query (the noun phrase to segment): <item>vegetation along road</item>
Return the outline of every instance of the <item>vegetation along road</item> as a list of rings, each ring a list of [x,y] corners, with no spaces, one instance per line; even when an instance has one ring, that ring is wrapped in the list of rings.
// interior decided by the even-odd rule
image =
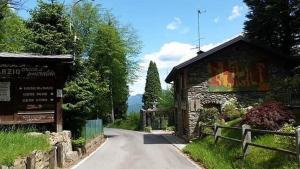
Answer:
[[[105,129],[105,134],[109,137],[105,145],[99,149],[90,157],[74,168],[79,169],[198,169],[198,167],[191,162],[184,156],[174,147],[170,144],[161,136],[132,131],[116,129]]]

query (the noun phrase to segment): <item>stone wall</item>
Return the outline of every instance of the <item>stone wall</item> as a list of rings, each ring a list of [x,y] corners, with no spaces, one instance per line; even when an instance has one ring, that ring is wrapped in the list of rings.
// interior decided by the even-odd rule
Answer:
[[[47,152],[37,151],[32,152],[29,156],[17,159],[15,161],[13,165],[9,167],[0,165],[0,169],[49,169],[64,168],[73,164],[78,161],[86,155],[94,150],[105,141],[104,137],[105,136],[101,135],[91,140],[87,141],[84,147],[80,148],[76,148],[75,151],[72,150],[71,133],[70,131],[65,131],[61,132],[55,133],[46,132],[45,134],[49,136],[49,141],[51,146],[52,146],[51,150]],[[43,134],[41,133],[28,133],[34,135]]]
[[[210,92],[208,82],[211,76],[208,67],[209,63],[213,62],[232,61],[238,61],[243,66],[247,66],[247,63],[252,62],[263,62],[267,67],[267,77],[271,87],[272,80],[278,80],[282,79],[288,75],[288,70],[283,62],[266,52],[259,50],[254,50],[251,46],[241,43],[241,44],[225,49],[221,52],[214,54],[205,59],[186,68],[187,74],[187,86],[184,90],[187,94],[187,99],[185,100],[188,111],[188,115],[189,127],[188,126],[189,134],[189,138],[193,137],[194,135],[198,133],[199,114],[199,110],[203,109],[204,105],[216,105],[221,110],[225,102],[231,99],[237,100],[236,101],[245,107],[250,106],[256,103],[265,98],[266,92],[252,90],[250,91],[241,91],[219,92]]]

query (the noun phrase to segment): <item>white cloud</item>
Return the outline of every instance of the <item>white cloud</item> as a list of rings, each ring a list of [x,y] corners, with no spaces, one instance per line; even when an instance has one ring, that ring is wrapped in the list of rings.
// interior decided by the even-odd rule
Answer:
[[[231,14],[228,18],[228,20],[232,21],[233,20],[241,16],[241,12],[243,11],[243,6],[241,6],[235,5],[232,10]]]
[[[203,51],[207,51],[215,47],[220,45],[221,44],[223,43],[221,42],[219,43],[212,43],[201,46],[201,50]]]
[[[132,95],[137,94],[141,94],[144,92],[144,88],[147,69],[150,61],[154,61],[157,65],[160,76],[162,87],[166,89],[167,85],[164,81],[169,72],[171,71],[173,67],[179,64],[196,56],[197,50],[196,46],[188,43],[184,43],[173,41],[174,42],[170,42],[163,44],[161,48],[157,51],[152,53],[146,54],[144,56],[140,63],[141,70],[139,76],[140,74],[140,78],[138,78],[134,84],[130,85],[130,94]],[[205,45],[201,46],[201,50],[206,51],[211,49],[217,46],[222,43],[212,43]]]
[[[168,24],[167,23],[166,29],[170,30],[174,30],[178,29],[178,28],[182,23],[181,19],[179,17],[175,17],[173,21]]]
[[[213,21],[214,23],[218,23],[220,20],[220,18],[219,17],[215,17]]]

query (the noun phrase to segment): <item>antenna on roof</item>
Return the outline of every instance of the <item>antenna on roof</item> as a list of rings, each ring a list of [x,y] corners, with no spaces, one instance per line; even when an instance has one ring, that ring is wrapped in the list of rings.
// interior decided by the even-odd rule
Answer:
[[[201,48],[200,50],[201,46],[201,42],[200,29],[200,16],[201,14],[206,12],[206,10],[199,10],[197,11],[198,13],[198,49],[199,49],[198,53],[201,53]]]

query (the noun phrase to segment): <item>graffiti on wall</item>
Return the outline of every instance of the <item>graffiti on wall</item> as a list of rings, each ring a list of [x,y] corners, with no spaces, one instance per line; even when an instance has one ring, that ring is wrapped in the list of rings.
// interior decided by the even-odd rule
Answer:
[[[219,92],[240,91],[267,91],[269,88],[267,73],[268,72],[267,67],[264,63],[254,63],[242,64],[238,61],[228,61],[226,62],[212,62],[208,64],[208,69],[210,76],[208,83],[208,87],[210,92]]]

